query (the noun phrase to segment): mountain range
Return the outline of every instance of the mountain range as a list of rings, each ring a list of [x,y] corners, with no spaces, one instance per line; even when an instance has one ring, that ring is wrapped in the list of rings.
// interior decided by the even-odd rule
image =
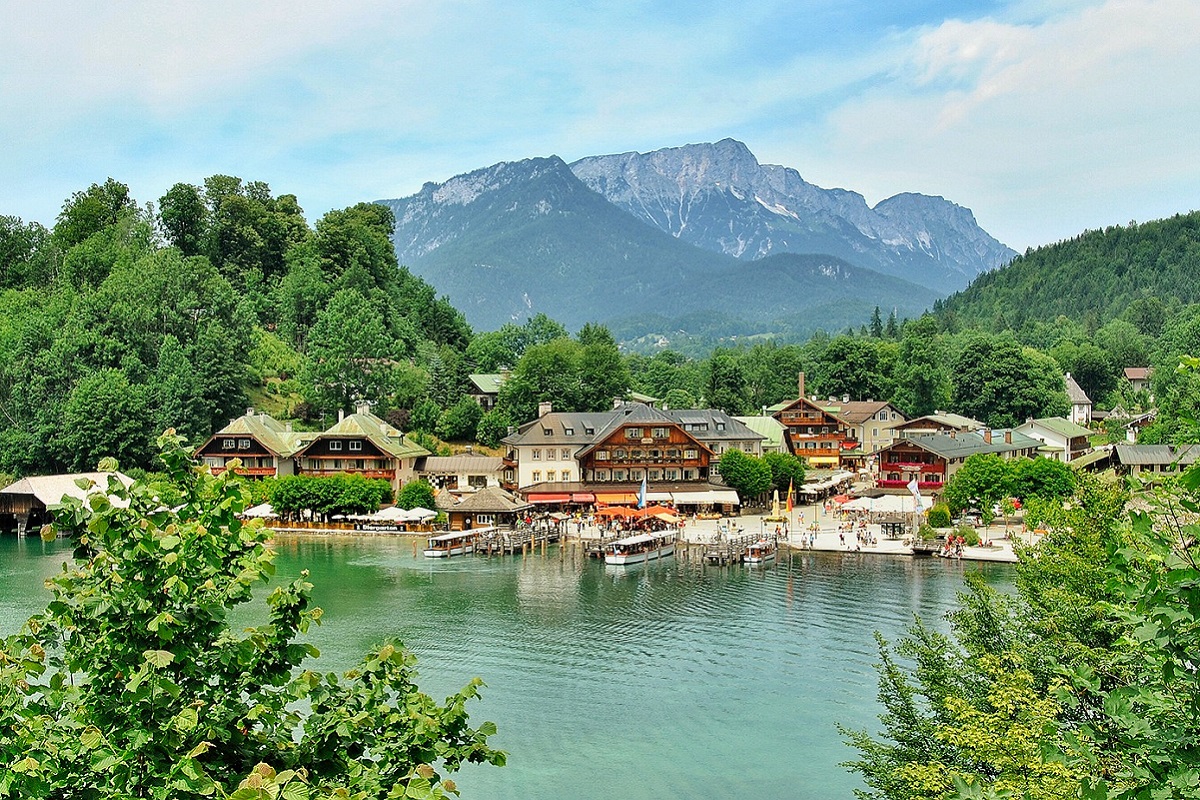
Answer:
[[[543,311],[573,329],[588,321],[605,322],[626,338],[650,337],[668,342],[703,329],[713,338],[769,333],[804,336],[819,328],[833,330],[863,323],[876,305],[901,317],[917,315],[939,298],[966,286],[975,276],[1009,261],[1016,254],[979,228],[969,210],[938,197],[903,193],[870,207],[859,193],[807,184],[795,169],[760,164],[744,144],[728,138],[715,143],[585,158],[568,165],[556,156],[501,163],[431,184],[408,198],[378,201],[395,211],[395,245],[399,260],[449,296],[477,329],[490,329]]]

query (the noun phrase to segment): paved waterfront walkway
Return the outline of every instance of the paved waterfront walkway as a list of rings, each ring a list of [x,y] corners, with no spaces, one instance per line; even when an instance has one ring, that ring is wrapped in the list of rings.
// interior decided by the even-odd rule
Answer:
[[[882,536],[879,524],[869,523],[866,528],[866,541],[860,543],[857,533],[838,531],[846,522],[836,512],[826,513],[821,506],[803,506],[794,508],[787,538],[780,536],[780,542],[794,549],[839,552],[856,552],[896,556],[911,556],[913,551],[906,539],[887,539]],[[686,519],[682,537],[688,542],[705,544],[716,542],[718,535],[728,538],[758,534],[771,538],[777,526],[782,530],[783,523],[764,521],[764,514],[747,514],[720,519]],[[991,546],[964,547],[961,559],[966,560],[1012,562],[1017,560],[1003,525],[978,529],[981,540],[990,542]],[[1028,539],[1028,534],[1023,534],[1019,525],[1013,525],[1008,532],[1014,538]],[[598,531],[593,528],[584,530],[584,538],[594,537]],[[810,532],[815,533],[810,546]],[[817,529],[812,530],[815,519]]]

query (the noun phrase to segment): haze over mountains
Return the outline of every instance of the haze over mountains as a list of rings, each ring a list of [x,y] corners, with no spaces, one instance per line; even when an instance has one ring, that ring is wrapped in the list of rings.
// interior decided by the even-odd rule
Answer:
[[[580,159],[569,166],[555,156],[499,164],[425,186],[410,198],[379,201],[395,211],[398,259],[447,295],[477,329],[488,329],[544,311],[573,329],[590,320],[610,324],[621,338],[673,339],[698,333],[712,337],[775,333],[798,335],[862,324],[876,305],[901,317],[917,315],[936,299],[966,286],[979,273],[1001,265],[1017,254],[980,229],[969,210],[938,197],[904,193],[869,207],[860,194],[840,189],[823,189],[804,181],[795,169],[760,164],[744,144],[728,138],[717,143]]]

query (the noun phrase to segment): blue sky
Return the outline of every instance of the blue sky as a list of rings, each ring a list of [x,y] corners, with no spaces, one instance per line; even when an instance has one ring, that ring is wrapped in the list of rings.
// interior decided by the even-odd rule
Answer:
[[[358,201],[410,195],[424,184],[500,161],[555,154],[567,159],[737,137],[763,162],[792,166],[813,184],[857,190],[872,204],[903,190],[940,195],[973,209],[982,227],[1018,250],[1075,235],[1083,230],[1200,208],[1200,4],[1192,0],[1030,0],[957,2],[828,0],[562,3],[457,0],[136,2],[40,4],[2,0],[5,23],[0,34],[0,213],[51,224],[69,194],[110,176],[127,183],[140,202],[156,201],[173,183],[224,173],[268,182],[276,193],[295,193],[311,218]]]

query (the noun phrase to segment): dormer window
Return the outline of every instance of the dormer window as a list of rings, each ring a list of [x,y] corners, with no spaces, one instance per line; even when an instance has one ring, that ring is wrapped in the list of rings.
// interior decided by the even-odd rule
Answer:
[[[632,440],[642,438],[642,428],[638,427],[631,427],[626,429],[626,438]]]
[[[566,436],[575,436],[575,431],[573,427],[567,427],[563,429]]]
[[[584,430],[586,435],[594,435],[595,433],[595,429],[591,427],[585,427]]]
[[[251,439],[238,439],[238,450],[249,450],[251,446]]]
[[[338,440],[331,440],[329,443],[329,451],[340,451],[343,449],[343,445],[342,441]]]
[[[726,426],[724,422],[717,421],[715,424],[715,429],[718,431],[724,431]]]
[[[235,449],[236,445],[236,440],[231,438],[227,438],[222,440],[222,450],[231,450]]]
[[[349,441],[348,444],[348,450],[353,451],[362,451],[362,441]]]
[[[551,436],[552,434],[552,429],[548,428],[544,428],[543,431],[545,436]]]

